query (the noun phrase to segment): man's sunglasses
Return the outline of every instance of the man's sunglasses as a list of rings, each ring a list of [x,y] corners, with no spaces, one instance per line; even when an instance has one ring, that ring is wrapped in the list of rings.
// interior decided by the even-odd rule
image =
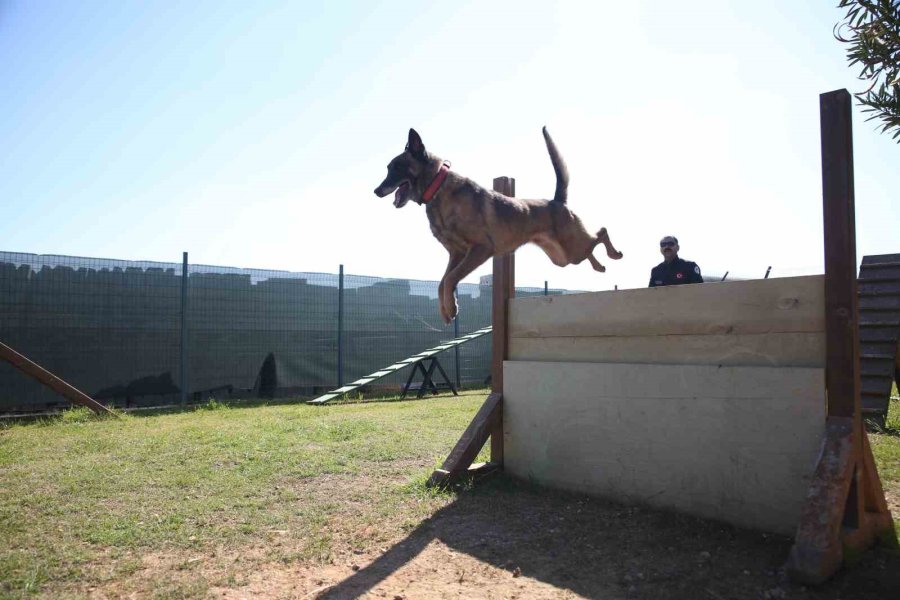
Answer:
[[[660,242],[660,247],[662,248],[669,247],[673,247],[677,244],[674,242],[666,241],[668,242]]]

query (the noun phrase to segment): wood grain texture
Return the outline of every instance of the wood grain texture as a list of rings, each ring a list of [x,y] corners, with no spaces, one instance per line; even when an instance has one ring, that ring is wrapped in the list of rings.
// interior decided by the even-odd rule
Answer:
[[[785,333],[812,333],[824,331],[824,276],[806,276],[778,279],[755,280],[551,296],[540,296],[510,300],[509,338],[574,337],[620,337],[676,335],[723,335]]]
[[[516,361],[544,361],[667,364],[694,364],[740,366],[774,366],[823,367],[825,362],[825,332],[798,332],[794,333],[638,336],[622,337],[580,337],[512,338],[510,342],[509,359]]]

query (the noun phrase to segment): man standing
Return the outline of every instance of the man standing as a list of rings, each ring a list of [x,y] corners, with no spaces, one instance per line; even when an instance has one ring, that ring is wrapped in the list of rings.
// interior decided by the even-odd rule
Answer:
[[[704,283],[699,266],[693,262],[684,260],[678,257],[679,246],[677,238],[673,236],[665,236],[660,242],[660,251],[664,258],[664,261],[652,269],[649,285],[651,287],[697,283]]]

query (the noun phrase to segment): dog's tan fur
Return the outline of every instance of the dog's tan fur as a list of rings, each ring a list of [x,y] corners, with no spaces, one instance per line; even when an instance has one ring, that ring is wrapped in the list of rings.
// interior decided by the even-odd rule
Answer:
[[[602,243],[611,259],[619,259],[623,256],[612,244],[604,227],[592,236],[579,219],[566,205],[568,174],[565,164],[545,128],[544,137],[557,177],[556,193],[553,200],[530,200],[514,198],[483,188],[469,179],[450,171],[434,196],[426,205],[426,211],[433,234],[449,252],[449,262],[438,289],[441,316],[448,324],[458,313],[454,292],[457,284],[492,256],[508,253],[529,242],[533,242],[543,249],[553,263],[561,267],[588,259],[595,270],[602,272],[606,270],[592,254],[596,245]],[[439,172],[444,161],[426,151],[418,134],[411,128],[406,150],[392,160],[388,167],[388,176],[374,191],[380,198],[397,190],[396,206],[400,208],[411,199],[420,203],[427,188]]]

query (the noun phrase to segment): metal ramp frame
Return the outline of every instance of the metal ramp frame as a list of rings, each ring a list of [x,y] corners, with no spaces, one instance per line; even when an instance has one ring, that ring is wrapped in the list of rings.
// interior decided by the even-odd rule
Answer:
[[[421,372],[423,376],[422,384],[418,386],[416,398],[421,399],[428,390],[433,394],[438,394],[440,389],[449,389],[456,397],[458,394],[457,387],[452,383],[435,355],[431,357],[420,360],[414,363],[409,376],[402,390],[400,397],[401,400],[405,398],[410,390],[414,389],[412,381],[417,372]],[[443,378],[443,383],[434,381],[435,374],[435,368]],[[427,369],[424,365],[426,361],[430,364]]]
[[[442,352],[486,335],[492,331],[491,325],[459,337],[400,361],[314,399],[307,402],[306,404],[323,405],[334,399],[351,392],[361,387],[386,376],[394,373],[405,367],[412,365],[421,360],[432,357]]]

